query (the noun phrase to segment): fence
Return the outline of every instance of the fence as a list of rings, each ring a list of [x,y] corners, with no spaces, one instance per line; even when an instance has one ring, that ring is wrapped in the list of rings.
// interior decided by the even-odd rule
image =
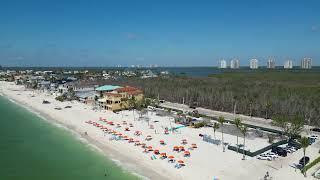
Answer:
[[[245,155],[247,155],[251,157],[253,157],[257,155],[265,152],[271,149],[273,148],[271,147],[275,147],[283,144],[289,143],[288,142],[287,140],[283,140],[281,141],[280,141],[276,143],[274,143],[270,145],[256,151],[252,152],[246,150],[244,151]],[[236,152],[241,152],[239,153],[243,154],[243,149],[238,148],[234,146],[229,145],[228,148],[228,149]]]

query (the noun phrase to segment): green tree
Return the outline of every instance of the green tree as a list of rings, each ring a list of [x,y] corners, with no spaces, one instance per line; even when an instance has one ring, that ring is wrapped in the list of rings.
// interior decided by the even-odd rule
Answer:
[[[132,110],[134,119],[135,121],[135,117],[134,113],[136,105],[136,100],[134,96],[132,96],[128,101],[129,106],[130,110]]]
[[[215,133],[218,128],[219,128],[219,124],[215,122],[213,125],[214,133],[214,138],[216,139]]]
[[[242,134],[243,134],[244,141],[243,142],[243,160],[245,160],[245,144],[246,134],[248,130],[248,127],[246,125],[242,125],[240,129]]]
[[[273,118],[273,124],[279,127],[284,131],[282,132],[286,135],[290,137],[289,138],[299,135],[303,129],[304,125],[304,118],[301,116],[297,115],[293,116],[287,115],[281,115]]]
[[[252,107],[254,102],[253,98],[249,98],[249,114],[251,118],[252,116]]]
[[[268,100],[267,103],[265,105],[265,119],[268,119],[268,114],[271,108],[271,104]]]
[[[225,152],[224,141],[223,135],[224,131],[223,130],[224,128],[223,127],[225,120],[226,119],[222,116],[221,115],[218,119],[219,124],[220,123],[222,135],[222,142],[223,148],[223,152]]]
[[[301,137],[300,142],[301,146],[303,149],[304,156],[303,156],[304,158],[306,154],[306,150],[309,145],[309,139],[306,137]],[[303,171],[304,175],[305,177],[306,175],[306,170]],[[305,161],[305,157],[304,160],[304,166],[306,164]]]
[[[236,125],[237,130],[240,130],[240,128],[242,124],[242,122],[240,118],[236,118],[234,121],[235,127]],[[238,139],[238,134],[236,135],[237,141],[237,153],[238,151],[239,146]]]

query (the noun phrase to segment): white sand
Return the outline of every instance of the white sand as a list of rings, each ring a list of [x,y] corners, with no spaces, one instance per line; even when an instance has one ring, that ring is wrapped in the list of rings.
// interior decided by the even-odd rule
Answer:
[[[149,112],[150,124],[154,125],[156,129],[150,129],[145,121],[134,121],[132,111],[124,111],[118,114],[107,111],[103,112],[98,112],[91,110],[91,107],[77,102],[58,102],[51,96],[44,93],[28,91],[23,87],[6,82],[0,82],[0,93],[16,101],[21,105],[26,106],[46,117],[51,121],[57,122],[79,134],[91,144],[101,149],[104,154],[119,161],[126,168],[151,179],[195,179],[212,180],[214,176],[223,179],[250,179],[254,180],[261,179],[268,170],[273,179],[303,179],[303,175],[289,166],[291,163],[297,163],[302,156],[302,150],[290,155],[285,158],[280,158],[271,162],[263,161],[248,157],[246,160],[242,160],[242,154],[238,154],[230,150],[222,151],[222,146],[213,145],[202,141],[198,134],[209,134],[213,136],[213,129],[209,128],[194,129],[190,128],[181,128],[178,133],[166,135],[162,132],[164,127],[170,127],[170,121],[168,117],[160,117]],[[163,152],[176,157],[176,160],[183,160],[187,165],[179,169],[174,168],[174,164],[168,163],[167,160],[160,160],[159,157],[155,160],[150,159],[152,153],[144,154],[142,148],[126,141],[110,141],[111,134],[105,134],[98,128],[84,122],[90,120],[95,121],[117,131],[144,142]],[[172,152],[173,145],[181,145],[181,139],[187,139],[188,143],[185,147],[189,147],[191,143],[196,143],[198,148],[190,151],[192,157],[185,158],[182,153]],[[266,139],[255,138],[246,140],[249,149],[258,149],[268,145]],[[99,121],[99,116],[112,121],[116,124],[120,123],[122,127],[111,126]],[[224,134],[225,142],[235,144],[237,140],[235,136]],[[125,121],[134,125],[129,132],[125,131],[121,121]],[[317,156],[317,148],[311,148],[307,151],[312,159]],[[133,135],[136,130],[140,130],[143,134],[139,137]],[[154,138],[150,141],[144,140],[147,135],[151,135]],[[159,144],[159,140],[163,140],[168,144],[164,146]],[[216,131],[216,138],[221,139],[221,133]],[[48,100],[52,104],[42,104],[42,100]],[[55,110],[54,107],[61,107],[63,110]],[[72,105],[71,109],[64,109],[68,105]],[[243,138],[239,137],[239,142],[243,143]],[[84,136],[84,132],[88,132],[88,136]],[[30,97],[33,93],[36,97]],[[172,126],[178,126],[172,122]],[[154,123],[155,119],[160,122]],[[134,116],[138,117],[137,112]]]

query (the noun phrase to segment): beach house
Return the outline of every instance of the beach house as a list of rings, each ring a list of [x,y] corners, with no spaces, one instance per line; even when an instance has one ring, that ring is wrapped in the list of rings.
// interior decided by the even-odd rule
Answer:
[[[135,101],[139,101],[143,99],[143,94],[142,90],[139,89],[134,87],[128,86],[123,87],[110,85],[107,85],[96,88],[96,91],[100,93],[100,99],[98,99],[99,105],[102,109],[104,109],[112,111],[118,111],[120,110],[129,108],[129,103],[131,99],[134,99]]]

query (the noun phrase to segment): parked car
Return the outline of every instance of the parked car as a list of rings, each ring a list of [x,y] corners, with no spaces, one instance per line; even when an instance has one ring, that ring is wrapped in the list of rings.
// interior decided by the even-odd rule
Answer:
[[[278,154],[279,156],[286,157],[287,155],[287,151],[280,147],[273,147],[271,151],[272,152]]]
[[[309,145],[313,145],[311,144],[315,143],[315,138],[308,137],[309,143]]]
[[[297,150],[301,148],[301,144],[295,139],[289,139],[288,143],[288,147],[289,146],[293,147]]]
[[[262,154],[261,154],[257,156],[257,159],[262,160],[266,160],[271,161],[272,159],[272,157]]]
[[[318,139],[318,136],[316,135],[312,135],[309,137],[316,139]]]
[[[311,128],[310,130],[312,131],[319,132],[320,132],[320,128]]]
[[[299,164],[304,167],[305,165],[309,163],[310,159],[308,156],[306,156],[302,157],[299,161]]]
[[[265,154],[273,159],[275,159],[279,157],[276,153],[270,152],[269,152]]]
[[[284,147],[283,149],[289,153],[292,153],[296,151],[294,148],[290,147]]]
[[[147,107],[149,111],[155,111],[156,109],[156,108],[152,106],[149,106]]]

